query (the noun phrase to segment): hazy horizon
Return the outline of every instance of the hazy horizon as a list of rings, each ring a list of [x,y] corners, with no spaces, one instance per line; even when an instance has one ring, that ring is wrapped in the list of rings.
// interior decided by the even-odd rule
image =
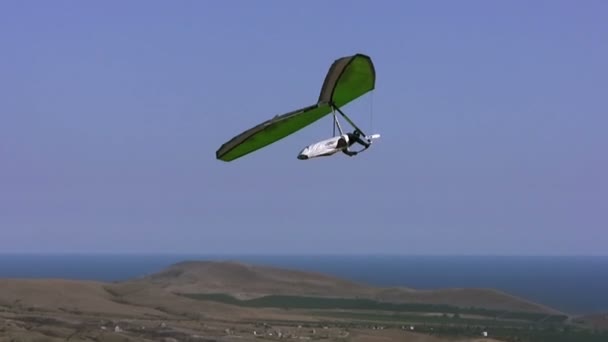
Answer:
[[[262,255],[241,255],[235,258],[220,255],[201,257],[178,255],[94,254],[4,254],[0,259],[0,278],[33,278],[37,279],[54,278],[110,282],[123,281],[161,272],[167,268],[180,262],[201,260],[210,261],[229,261],[295,270],[309,271],[376,286],[426,289],[449,288],[491,288],[527,298],[572,313],[608,312],[608,298],[604,294],[608,284],[608,257],[500,257],[478,256],[361,256]]]
[[[364,257],[368,256],[371,257],[460,257],[465,258],[469,257],[510,258],[608,258],[608,253],[586,254],[496,254],[477,254],[471,253],[445,254],[437,253],[433,254],[423,253],[416,254],[400,253],[389,253],[373,252],[365,253],[347,252],[343,253],[319,252],[297,252],[293,253],[285,252],[215,252],[211,253],[201,252],[184,252],[180,251],[173,252],[169,251],[153,252],[140,251],[132,252],[127,250],[123,251],[50,251],[46,252],[30,251],[18,251],[12,252],[0,251],[0,255],[107,255],[159,256],[212,257],[220,256],[233,257],[278,257],[282,256],[307,257],[330,257],[334,256],[339,257],[345,256]]]
[[[0,104],[0,248],[2,252],[276,254],[345,254],[490,255],[606,255],[608,243],[608,160],[607,156],[608,26],[605,19],[608,3],[600,1],[505,2],[343,1],[305,3],[268,1],[266,7],[248,1],[206,2],[164,2],[144,1],[88,3],[53,1],[0,3]],[[332,136],[330,117],[264,149],[228,164],[215,159],[215,150],[228,139],[269,118],[315,102],[329,66],[335,59],[355,53],[367,53],[376,65],[377,90],[343,109],[365,130],[383,134],[373,147],[359,156],[300,161],[295,156],[305,145]]]

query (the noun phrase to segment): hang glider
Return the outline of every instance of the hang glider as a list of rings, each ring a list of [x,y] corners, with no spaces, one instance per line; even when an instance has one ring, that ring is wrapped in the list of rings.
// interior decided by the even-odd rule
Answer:
[[[216,152],[216,158],[223,161],[231,161],[237,159],[282,139],[291,134],[304,128],[329,114],[334,113],[334,125],[338,124],[335,115],[336,110],[359,132],[363,132],[348,118],[340,108],[374,89],[376,76],[374,66],[370,57],[363,54],[357,54],[337,59],[331,65],[323,83],[319,97],[316,104],[301,108],[284,114],[278,115],[251,128],[234,137],[222,145]]]

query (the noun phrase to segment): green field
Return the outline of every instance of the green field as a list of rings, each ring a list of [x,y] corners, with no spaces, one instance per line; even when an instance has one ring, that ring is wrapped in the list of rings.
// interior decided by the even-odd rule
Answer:
[[[390,328],[399,328],[404,325],[416,325],[416,331],[449,336],[480,336],[482,331],[487,330],[495,337],[508,341],[529,342],[560,342],[564,341],[601,342],[608,342],[608,332],[595,331],[568,324],[566,316],[523,312],[510,312],[470,307],[464,308],[454,306],[410,303],[390,303],[366,299],[332,298],[305,296],[272,295],[248,300],[240,300],[226,294],[217,293],[213,294],[178,294],[192,299],[212,301],[247,307],[293,309],[305,310],[309,314],[330,321],[336,325],[358,326],[381,325]]]
[[[444,313],[451,316],[474,315],[503,320],[518,320],[551,323],[563,323],[568,317],[561,315],[549,315],[540,313],[518,312],[510,312],[477,308],[463,308],[454,306],[411,303],[395,303],[383,302],[367,299],[341,298],[331,298],[304,296],[273,295],[247,300],[240,300],[226,294],[218,293],[214,294],[179,294],[193,299],[215,301],[239,306],[254,307],[267,307],[289,309],[317,309],[326,310],[333,309],[382,311],[416,313]]]
[[[528,321],[508,321],[485,318],[461,318],[457,316],[444,315],[430,316],[419,313],[418,314],[412,313],[408,314],[396,313],[364,312],[340,311],[314,311],[309,313],[318,316],[372,322],[370,321],[414,324],[447,325],[463,325],[489,327],[510,325],[512,327],[518,327],[523,328],[528,327],[532,324]]]

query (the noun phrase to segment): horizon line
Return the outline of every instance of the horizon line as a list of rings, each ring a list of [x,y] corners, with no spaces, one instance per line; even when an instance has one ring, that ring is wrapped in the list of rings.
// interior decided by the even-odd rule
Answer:
[[[123,255],[142,256],[208,256],[212,257],[221,256],[265,257],[283,257],[287,256],[302,257],[327,257],[325,256],[337,257],[341,256],[346,257],[356,256],[357,257],[608,257],[608,254],[576,254],[540,253],[536,254],[530,253],[520,254],[494,253],[496,254],[484,253],[385,253],[375,252],[357,253],[353,252],[349,253],[339,253],[323,252],[313,253],[263,252],[265,253],[257,252],[171,252],[163,251],[161,252],[127,251],[46,251],[42,252],[34,251],[0,251],[0,255],[109,255]]]

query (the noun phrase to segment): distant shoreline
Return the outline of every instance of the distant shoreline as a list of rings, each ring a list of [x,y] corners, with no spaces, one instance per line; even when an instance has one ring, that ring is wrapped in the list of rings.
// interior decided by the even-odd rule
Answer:
[[[422,289],[433,289],[453,287],[476,287],[493,288],[517,295],[575,315],[582,314],[608,312],[608,301],[603,290],[608,287],[608,256],[484,256],[462,255],[458,256],[422,255],[358,254],[304,254],[190,253],[16,253],[1,252],[0,257],[0,278],[57,278],[81,280],[117,281],[139,277],[155,272],[174,263],[187,259],[206,260],[226,260],[235,259],[305,270],[318,271],[353,280],[380,286],[404,286]]]
[[[464,258],[477,258],[481,257],[498,258],[608,258],[608,254],[574,254],[570,255],[566,254],[531,254],[527,255],[511,254],[434,254],[380,253],[252,253],[212,253],[190,252],[140,252],[122,251],[118,252],[110,251],[101,251],[93,252],[89,251],[47,252],[32,251],[14,252],[0,251],[0,256],[7,255],[87,255],[91,256],[108,255],[154,256],[193,256],[191,255],[222,257],[247,256],[262,257],[279,257],[283,256],[292,257],[416,257],[433,258],[438,257],[443,258],[447,257]]]

